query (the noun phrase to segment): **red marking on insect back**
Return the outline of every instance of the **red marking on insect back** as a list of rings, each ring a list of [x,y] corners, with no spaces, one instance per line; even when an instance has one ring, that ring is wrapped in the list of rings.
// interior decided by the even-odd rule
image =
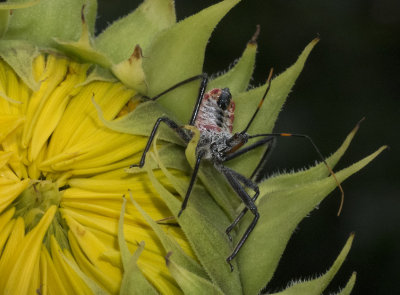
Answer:
[[[292,134],[288,133],[281,133],[280,136],[292,136]]]
[[[226,110],[221,109],[218,105],[218,101],[221,95],[222,89],[216,88],[207,92],[202,99],[199,108],[198,115],[195,121],[195,126],[202,132],[210,131],[218,133],[222,132],[232,134],[234,117],[235,103],[231,100],[229,105]]]
[[[228,108],[229,115],[228,120],[228,125],[229,131],[231,134],[233,129],[234,115],[235,107],[235,103],[232,99]]]
[[[230,103],[229,108],[228,106],[228,111],[232,113],[233,114],[235,110],[235,108],[236,106],[234,101],[232,100]]]
[[[218,98],[221,93],[221,89],[217,88],[214,89],[208,92],[213,96],[218,96],[215,98]]]

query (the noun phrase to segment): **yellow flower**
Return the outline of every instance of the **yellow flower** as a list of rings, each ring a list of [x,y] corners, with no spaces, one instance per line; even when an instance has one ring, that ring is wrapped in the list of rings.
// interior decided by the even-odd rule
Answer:
[[[226,0],[176,24],[173,2],[169,0],[147,0],[135,11],[113,24],[98,36],[93,35],[97,2],[43,0],[2,4],[0,18],[0,195],[0,293],[5,294],[131,294],[157,293],[168,294],[255,294],[269,282],[294,228],[337,184],[323,163],[298,173],[278,175],[259,182],[260,194],[257,205],[262,218],[233,262],[233,272],[225,260],[235,245],[226,237],[225,230],[241,208],[235,193],[208,162],[202,166],[188,206],[181,217],[177,216],[191,176],[196,142],[190,142],[186,150],[171,130],[162,129],[147,157],[147,162],[143,169],[127,169],[131,165],[139,162],[155,120],[162,115],[168,114],[184,125],[189,117],[198,91],[198,82],[189,83],[153,102],[146,99],[185,79],[201,73],[205,47],[215,25],[239,0]],[[234,131],[243,129],[256,108],[267,85],[246,91],[253,71],[257,42],[252,37],[238,63],[228,72],[210,81],[210,88],[230,87],[236,103]],[[270,133],[283,103],[317,40],[313,40],[289,69],[272,80],[272,87],[249,133]],[[327,273],[317,279],[292,284],[284,291],[304,294],[321,293],[340,267],[350,248],[353,234]],[[265,151],[261,149],[230,162],[230,167],[249,177]],[[340,183],[364,166],[381,152],[382,148],[370,156],[335,174]],[[350,134],[338,151],[325,161],[333,167],[346,150],[358,126]],[[235,241],[242,235],[251,216],[245,216],[233,235]],[[355,280],[354,274],[345,289],[346,295],[350,292]]]
[[[89,290],[85,283],[67,262],[72,256],[81,269],[107,291],[118,293],[122,277],[117,239],[118,225],[122,202],[122,196],[130,190],[138,203],[155,221],[172,215],[151,186],[146,173],[128,174],[123,169],[137,162],[146,142],[146,137],[118,133],[103,126],[91,101],[92,97],[105,111],[106,118],[114,118],[128,102],[134,105],[136,92],[119,83],[98,82],[82,85],[86,78],[88,64],[80,64],[63,57],[39,55],[35,60],[33,68],[37,81],[42,81],[39,91],[32,92],[6,63],[1,62],[1,92],[16,101],[1,100],[1,165],[1,208],[2,246],[6,242],[0,262],[0,289],[13,294],[34,293],[37,288],[55,290],[71,294]],[[129,249],[132,253],[138,246],[138,242],[146,239],[146,246],[137,264],[156,288],[174,293],[179,290],[164,264],[165,254],[157,239],[132,203],[128,203],[124,228]],[[168,233],[192,256],[192,252],[179,227],[168,227]],[[158,180],[165,182],[165,177],[157,171]],[[25,234],[25,229],[32,230]]]

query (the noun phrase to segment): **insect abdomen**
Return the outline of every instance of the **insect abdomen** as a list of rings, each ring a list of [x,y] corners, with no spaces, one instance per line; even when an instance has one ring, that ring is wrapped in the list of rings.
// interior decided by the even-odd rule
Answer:
[[[226,133],[232,133],[234,117],[235,104],[231,98],[228,88],[222,89],[217,88],[207,92],[202,99],[199,109],[198,115],[195,121],[195,126],[201,131],[213,131],[219,133],[221,132]],[[225,95],[224,98],[226,101],[226,95],[229,95],[230,102],[225,110],[221,108],[218,104],[218,102],[222,95]]]

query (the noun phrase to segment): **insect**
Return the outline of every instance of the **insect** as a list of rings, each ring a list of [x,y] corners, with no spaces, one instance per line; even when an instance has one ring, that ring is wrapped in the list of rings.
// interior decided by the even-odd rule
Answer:
[[[246,127],[240,132],[232,133],[234,118],[235,104],[228,88],[216,88],[206,92],[208,76],[204,74],[189,78],[173,86],[154,97],[149,99],[154,101],[165,94],[182,85],[201,78],[201,83],[197,100],[189,124],[196,127],[200,132],[200,138],[196,148],[196,159],[191,179],[178,216],[179,217],[186,207],[199,170],[201,161],[206,160],[211,161],[216,169],[223,174],[230,185],[242,201],[245,207],[227,228],[226,233],[232,242],[231,232],[248,210],[254,215],[253,219],[231,253],[226,259],[232,271],[233,267],[231,263],[255,227],[260,216],[255,203],[260,193],[258,185],[254,179],[259,171],[263,167],[274,144],[276,137],[292,136],[307,139],[312,145],[335,180],[343,195],[343,191],[332,170],[324,159],[321,153],[309,136],[301,134],[281,133],[257,134],[251,135],[247,132],[257,115],[271,87],[272,69],[267,80],[267,88]],[[264,155],[252,174],[250,179],[224,165],[224,163],[261,146],[267,147]],[[187,143],[192,139],[192,133],[166,116],[158,118],[151,132],[139,164],[134,164],[129,167],[144,167],[146,156],[159,127],[162,122],[175,131],[180,138]],[[247,146],[243,146],[252,138],[259,138],[259,140]],[[253,190],[253,195],[249,194],[246,189]]]

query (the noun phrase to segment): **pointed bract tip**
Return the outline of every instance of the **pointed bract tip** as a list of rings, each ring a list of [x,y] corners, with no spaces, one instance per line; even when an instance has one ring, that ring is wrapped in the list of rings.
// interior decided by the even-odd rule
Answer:
[[[129,62],[132,63],[134,59],[139,60],[137,59],[141,59],[143,55],[142,56],[142,51],[141,47],[137,44],[135,47],[135,48],[132,54],[129,59]]]
[[[358,128],[359,130],[360,125],[365,119],[365,117],[362,118],[358,121],[356,125],[353,129],[352,132],[355,132],[353,133],[357,132]]]
[[[349,238],[354,239],[355,234],[354,230],[352,233],[351,231]]]
[[[81,20],[84,25],[85,23],[85,19],[84,10],[86,5],[84,5],[86,4],[82,5],[81,12]]]
[[[256,30],[249,42],[251,44],[256,44],[257,42],[258,37],[260,33],[260,26],[258,23],[256,26]]]
[[[320,37],[318,36],[311,41],[311,42],[314,46],[316,44],[320,41]]]

